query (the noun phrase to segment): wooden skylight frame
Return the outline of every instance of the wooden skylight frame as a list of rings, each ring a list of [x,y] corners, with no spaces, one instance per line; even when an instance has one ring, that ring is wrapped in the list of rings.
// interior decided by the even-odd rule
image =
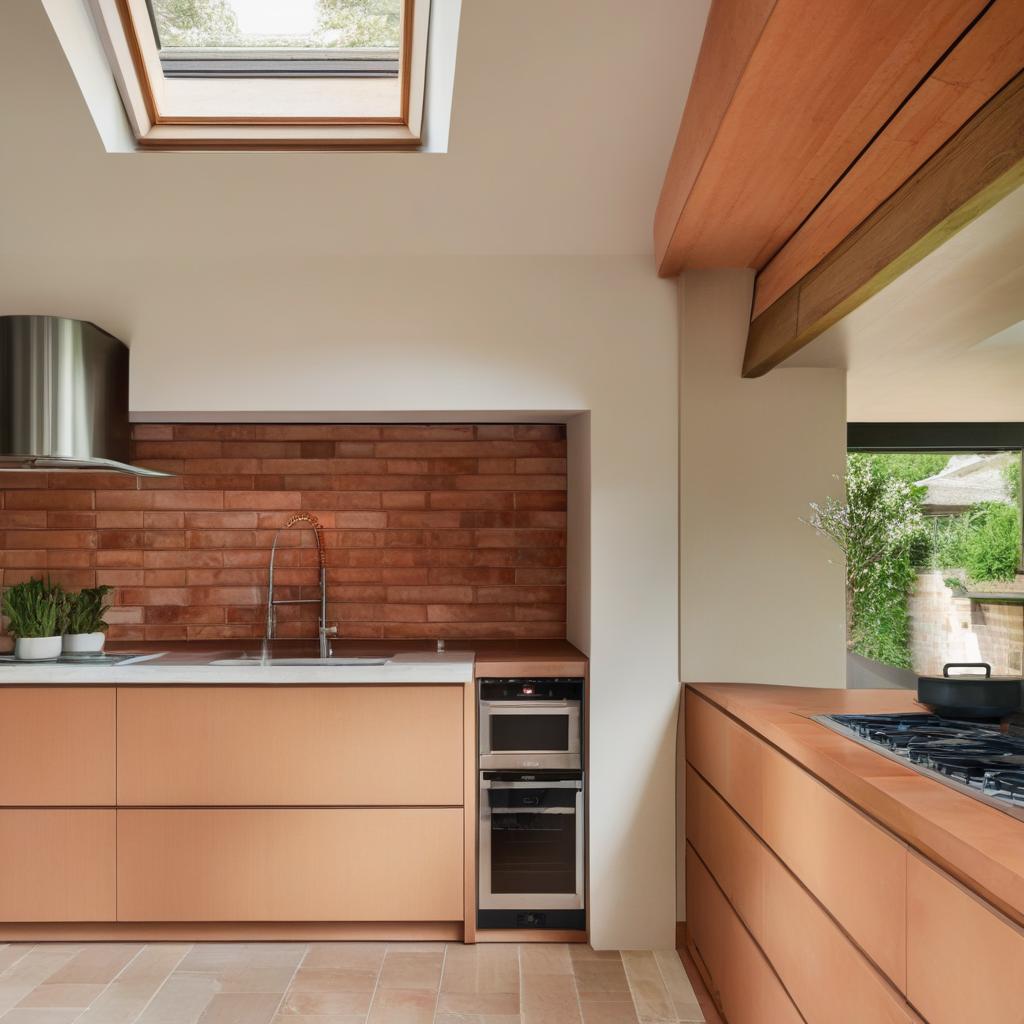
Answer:
[[[414,148],[421,145],[426,71],[430,0],[403,0],[398,79],[364,78],[202,78],[178,79],[165,77],[155,36],[145,0],[90,0],[138,146],[144,149],[265,149]]]

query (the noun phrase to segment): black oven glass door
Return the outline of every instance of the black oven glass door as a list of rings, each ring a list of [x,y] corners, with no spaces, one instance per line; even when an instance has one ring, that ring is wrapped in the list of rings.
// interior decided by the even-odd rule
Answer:
[[[480,742],[481,768],[543,767],[556,768],[575,768],[580,766],[580,703],[574,700],[521,702],[482,701],[480,707]]]
[[[583,866],[581,803],[581,782],[549,784],[485,782],[481,794],[481,906],[492,908],[574,908],[582,906]]]
[[[564,752],[569,750],[570,717],[566,714],[536,713],[526,713],[508,714],[496,709],[490,713],[490,750],[495,753],[512,751],[551,752]]]

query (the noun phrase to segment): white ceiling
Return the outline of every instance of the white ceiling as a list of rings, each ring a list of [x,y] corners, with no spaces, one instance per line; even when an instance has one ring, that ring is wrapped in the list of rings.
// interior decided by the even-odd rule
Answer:
[[[1019,188],[782,365],[848,368],[848,419],[853,422],[948,421],[1024,422],[1024,188]]]
[[[707,0],[646,0],[636,5],[614,0],[463,0],[449,153],[105,153],[40,0],[1,0],[0,5],[0,132],[4,151],[0,197],[0,260],[34,264],[49,273],[70,272],[75,259],[119,261],[143,248],[147,259],[204,259],[241,253],[248,259],[375,254],[645,254],[650,252],[653,212],[685,100],[706,17]]]

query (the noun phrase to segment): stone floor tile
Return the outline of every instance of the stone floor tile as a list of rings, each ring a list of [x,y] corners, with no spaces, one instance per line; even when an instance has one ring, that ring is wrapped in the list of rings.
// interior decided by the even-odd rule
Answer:
[[[368,992],[300,992],[288,991],[285,996],[278,1015],[287,1017],[304,1016],[345,1015],[366,1015],[370,1007],[372,994]]]
[[[418,989],[429,990],[436,993],[440,984],[444,954],[423,952],[393,952],[389,951],[384,960],[378,983],[380,989]]]
[[[637,1012],[640,1017],[656,1021],[663,1021],[671,1024],[677,1020],[676,1012],[663,979],[658,963],[652,951],[623,951],[622,956],[624,968]]]
[[[567,975],[524,975],[522,981],[520,1013],[524,1024],[577,1024],[581,1021],[579,1001],[574,977]]]
[[[572,974],[573,962],[567,944],[525,943],[520,946],[520,966],[523,974]]]
[[[48,983],[85,984],[109,984],[140,951],[144,946],[139,943],[96,943],[85,947],[71,958],[67,963],[48,979]]]
[[[302,968],[337,968],[380,971],[388,944],[384,942],[315,942],[309,944],[309,949],[302,963]]]
[[[74,1024],[133,1024],[190,949],[190,944],[158,944],[145,946],[78,1019]]]
[[[495,993],[489,992],[442,992],[438,995],[438,1011],[479,1015],[495,1015],[518,1016],[520,1008],[520,997],[518,992]]]
[[[52,983],[48,980],[24,996],[17,1005],[23,1007],[63,1008],[62,1007],[85,1009],[97,998],[106,986],[102,984],[68,984]]]
[[[377,982],[378,972],[374,970],[358,970],[343,968],[308,968],[303,965],[295,974],[290,986],[291,992],[373,992]]]
[[[677,1019],[688,1024],[703,1024],[705,1018],[691,983],[680,958],[676,950],[657,950],[654,954],[667,989],[675,1010]]]
[[[73,1024],[76,1020],[81,1011],[76,1008],[64,1008],[60,1009],[46,1008],[15,1008],[0,1016],[1,1024]]]
[[[281,1000],[279,995],[268,993],[219,993],[212,998],[200,1017],[197,1024],[269,1024],[275,1015]]]
[[[519,989],[519,952],[517,946],[510,944],[484,944],[473,946],[450,944],[445,955],[441,988],[441,992],[474,993],[517,993]]]
[[[195,1024],[220,988],[215,978],[209,975],[176,973],[171,975],[157,992],[138,1019],[138,1024]]]
[[[420,989],[379,989],[375,993],[366,1024],[433,1024],[436,1004],[436,993]]]

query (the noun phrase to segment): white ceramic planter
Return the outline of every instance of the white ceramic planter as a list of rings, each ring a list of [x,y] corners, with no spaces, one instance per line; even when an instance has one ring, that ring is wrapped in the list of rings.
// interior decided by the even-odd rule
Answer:
[[[63,639],[63,652],[70,654],[98,653],[102,651],[105,641],[106,634],[101,631],[96,632],[79,634],[64,634]]]
[[[15,656],[18,660],[29,661],[41,661],[57,659],[62,653],[62,636],[34,638],[18,638],[15,642]]]

